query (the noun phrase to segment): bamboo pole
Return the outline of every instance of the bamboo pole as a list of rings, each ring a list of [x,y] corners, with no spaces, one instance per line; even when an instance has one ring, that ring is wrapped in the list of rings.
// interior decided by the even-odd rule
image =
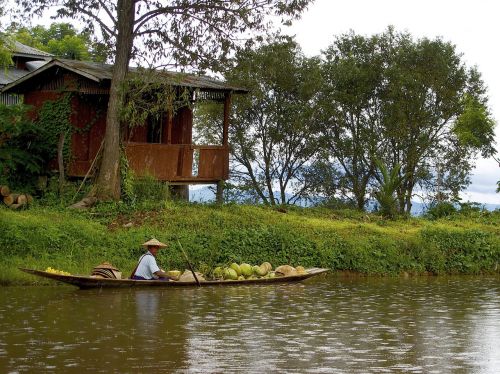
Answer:
[[[191,264],[179,240],[177,240],[178,243],[180,247],[182,253],[191,271],[198,286],[201,287],[201,285]]]
[[[73,202],[83,186],[83,185],[93,169],[97,159],[100,154],[101,151],[104,143],[104,139],[101,143],[99,148],[94,158],[92,163],[87,172],[83,180],[75,194],[72,199],[72,203]]]

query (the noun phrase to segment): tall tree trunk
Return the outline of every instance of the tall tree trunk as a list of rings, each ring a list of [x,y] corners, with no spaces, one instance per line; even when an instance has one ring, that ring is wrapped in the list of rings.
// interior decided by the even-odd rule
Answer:
[[[224,190],[224,182],[225,181],[221,180],[217,182],[216,191],[216,203],[220,205],[222,205],[224,200],[223,196]]]
[[[357,209],[360,211],[364,211],[365,209],[365,204],[366,200],[364,194],[362,195],[357,195],[356,197],[356,201]]]
[[[107,113],[103,152],[96,185],[95,196],[99,200],[119,200],[120,196],[120,112],[123,102],[122,84],[128,71],[128,67],[133,43],[133,31],[135,12],[135,0],[118,0],[117,6],[118,12],[118,17],[116,49],[115,61],[111,83]]]
[[[357,209],[361,211],[365,211],[365,204],[366,200],[365,193],[366,195],[366,190],[364,186],[360,186],[361,183],[355,178],[353,178],[353,192],[356,203]]]
[[[276,205],[276,203],[273,190],[272,187],[272,182],[270,178],[271,177],[266,176],[266,185],[268,190],[269,196],[269,202],[272,206]]]

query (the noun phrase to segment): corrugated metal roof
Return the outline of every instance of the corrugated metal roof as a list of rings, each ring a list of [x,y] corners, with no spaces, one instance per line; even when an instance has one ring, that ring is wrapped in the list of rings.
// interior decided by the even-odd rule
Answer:
[[[144,77],[151,73],[151,79],[154,79],[159,75],[170,84],[178,86],[183,86],[203,89],[216,90],[229,90],[243,92],[247,92],[246,89],[232,86],[220,80],[210,77],[163,70],[150,70],[131,67],[130,69],[131,73],[138,72]],[[60,59],[58,60],[73,69],[81,71],[96,77],[100,80],[110,80],[112,76],[113,65],[92,62],[71,60]]]
[[[12,48],[12,52],[13,54],[17,54],[29,56],[42,57],[44,58],[49,57],[53,57],[54,55],[29,46],[23,44],[17,41],[14,41]]]
[[[143,79],[154,79],[160,76],[169,84],[175,86],[179,86],[197,88],[203,91],[232,91],[236,93],[245,93],[249,91],[247,89],[232,86],[222,81],[209,77],[162,70],[141,70],[137,68],[131,68],[131,73],[140,73]],[[18,82],[14,82],[5,89],[9,89],[54,66],[58,66],[97,82],[107,80],[111,80],[112,76],[113,65],[94,62],[60,59],[53,59],[41,68],[30,73]]]
[[[0,69],[0,87],[6,85],[19,79],[23,77],[29,73],[29,72],[30,71],[12,68],[10,69]]]

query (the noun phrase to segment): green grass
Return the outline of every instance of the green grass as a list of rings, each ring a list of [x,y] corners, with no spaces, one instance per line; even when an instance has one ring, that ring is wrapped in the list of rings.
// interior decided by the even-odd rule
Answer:
[[[0,244],[3,255],[0,264],[0,284],[28,284],[40,281],[17,270],[20,266],[43,269],[49,266],[74,273],[89,274],[93,267],[103,261],[108,261],[119,267],[126,276],[130,274],[143,250],[139,245],[152,236],[171,245],[160,252],[159,261],[164,269],[184,269],[185,265],[176,239],[180,240],[195,267],[203,271],[234,261],[258,264],[268,260],[275,266],[287,263],[294,265],[319,266],[370,274],[430,273],[437,274],[475,274],[500,272],[500,212],[484,213],[467,216],[458,215],[432,221],[422,218],[413,218],[390,221],[375,215],[346,210],[333,210],[322,208],[287,208],[286,213],[268,207],[232,205],[220,206],[167,202],[160,204],[143,203],[132,207],[121,203],[101,204],[87,212],[72,211],[58,207],[35,206],[26,211],[14,211],[0,207]],[[122,225],[130,222],[134,225],[127,228]]]

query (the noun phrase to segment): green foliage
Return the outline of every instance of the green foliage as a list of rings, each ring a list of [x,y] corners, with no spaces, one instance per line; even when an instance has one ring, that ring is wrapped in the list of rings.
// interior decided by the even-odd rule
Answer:
[[[487,157],[490,156],[496,152],[493,146],[494,142],[494,133],[495,123],[485,105],[477,100],[478,99],[468,94],[464,98],[464,110],[455,123],[453,130],[462,144],[481,151],[483,157]]]
[[[426,216],[431,219],[446,218],[449,220],[472,219],[479,219],[485,222],[490,218],[494,217],[500,213],[500,211],[491,212],[485,209],[481,204],[473,202],[454,203],[446,202],[439,202],[432,205],[426,213]]]
[[[10,106],[0,105],[0,177],[13,188],[21,187],[25,188],[34,183],[35,176],[43,172],[51,152],[50,145],[46,142],[47,134],[44,128],[36,125],[28,116],[29,107],[22,105],[12,105]]]
[[[125,202],[130,204],[134,204],[146,201],[157,201],[158,203],[166,200],[170,197],[168,184],[154,178],[154,176],[149,175],[140,177],[136,176],[132,171],[129,171],[126,177],[122,179],[122,192]]]
[[[41,50],[52,54],[58,57],[75,60],[90,60],[98,62],[102,62],[106,61],[109,51],[100,43],[92,41],[89,33],[77,31],[71,23],[52,23],[47,29],[44,25],[39,25],[32,27],[25,27],[14,23],[9,27],[8,31],[12,37],[21,43]]]
[[[161,122],[168,112],[174,115],[181,107],[188,107],[192,106],[193,96],[192,90],[185,87],[176,87],[175,84],[181,81],[183,75],[174,76],[168,75],[160,75],[157,70],[139,68],[134,73],[130,74],[122,87],[122,91],[126,98],[125,102],[122,108],[121,117],[123,121],[127,122],[129,127],[144,126],[147,122],[147,118],[154,118]]]
[[[434,219],[446,217],[450,216],[456,213],[457,211],[453,203],[447,202],[439,202],[430,207],[426,213],[427,216]]]
[[[398,212],[398,205],[395,193],[401,185],[403,177],[399,175],[401,166],[399,163],[395,165],[389,173],[386,166],[378,159],[375,162],[380,172],[381,176],[379,179],[379,187],[375,194],[377,201],[380,205],[380,211],[384,217],[394,218]]]
[[[385,165],[401,165],[402,182],[397,190],[398,204],[401,213],[410,213],[414,189],[418,188],[431,196],[454,198],[470,183],[469,176],[475,156],[481,151],[485,156],[493,154],[493,132],[494,122],[487,108],[487,98],[484,84],[475,68],[468,68],[452,44],[441,39],[414,39],[409,33],[398,33],[391,26],[383,33],[367,37],[352,32],[338,37],[325,52],[322,67],[324,84],[321,89],[319,103],[326,148],[330,153],[331,168],[338,172],[332,173],[331,187],[323,190],[355,197],[359,209],[363,209],[368,190],[375,176],[373,157],[383,160]]]
[[[11,43],[10,39],[0,33],[0,69],[4,69],[8,67],[13,64],[11,53]]]
[[[50,161],[56,159],[59,138],[61,134],[65,134],[65,140],[63,154],[67,167],[71,158],[71,142],[73,133],[88,131],[93,125],[98,116],[83,128],[75,128],[71,122],[72,107],[71,107],[72,93],[66,93],[54,100],[46,100],[37,112],[37,117],[34,121],[27,115],[31,108],[25,105],[5,106],[0,106],[0,176],[13,187],[25,190],[34,190],[37,176],[48,172],[47,167]]]
[[[274,16],[274,20],[287,25],[305,9],[312,0],[274,0],[270,1],[252,0],[234,0],[222,2],[189,2],[182,0],[174,0],[168,5],[158,2],[149,2],[146,7],[138,6],[131,6],[132,18],[118,17],[118,12],[125,13],[125,4],[118,11],[116,3],[97,0],[62,1],[55,10],[53,2],[45,0],[18,1],[16,6],[9,10],[22,20],[28,20],[35,14],[39,16],[49,11],[53,18],[71,19],[85,26],[80,36],[85,43],[90,43],[92,37],[100,41],[99,47],[105,46],[107,50],[114,51],[117,44],[128,51],[130,57],[134,45],[143,45],[141,50],[134,49],[134,54],[144,61],[151,63],[157,62],[166,57],[168,63],[180,66],[194,65],[203,69],[211,68],[216,71],[226,61],[229,54],[244,44],[243,40],[250,42],[249,36],[256,37],[272,27],[272,23],[268,22],[268,16]],[[66,32],[72,36],[73,27],[66,23],[55,23],[47,30],[40,25],[28,30],[28,35],[35,34],[37,40],[45,41],[45,35],[49,34],[57,40],[63,39]],[[127,27],[134,32],[132,37],[141,42],[122,45],[116,42]],[[97,53],[100,49],[90,44],[91,49]],[[120,21],[128,23],[120,26]],[[121,54],[116,50],[115,56]]]
[[[72,93],[65,93],[55,100],[46,100],[37,112],[37,117],[36,121],[37,127],[45,130],[47,146],[52,150],[50,155],[52,159],[56,157],[57,153],[57,146],[61,132],[65,134],[64,155],[66,160],[69,160],[71,145],[71,136],[74,131],[76,131],[71,122],[71,118],[72,110],[71,105]]]
[[[484,209],[480,203],[472,202],[464,202],[459,204],[460,206],[460,213],[463,215],[470,216],[485,210]]]
[[[36,186],[40,196],[37,197],[35,204],[45,208],[49,208],[64,210],[69,206],[73,204],[88,195],[91,190],[91,181],[87,180],[82,186],[82,180],[65,180],[62,191],[60,188],[59,176],[52,176],[47,179],[46,185],[42,186]]]
[[[478,274],[486,269],[495,269],[500,259],[500,244],[497,237],[496,241],[490,233],[479,230],[459,230],[447,228],[425,228],[421,230],[422,244],[420,258],[425,264],[427,270],[435,274],[452,273]]]
[[[318,111],[320,115],[323,138],[323,146],[325,155],[319,163],[320,171],[330,173],[330,178],[319,181],[323,191],[329,196],[341,196],[345,199],[351,199],[361,211],[365,208],[369,183],[374,176],[375,166],[372,160],[380,143],[382,120],[380,110],[382,99],[380,95],[383,79],[383,68],[384,60],[380,54],[377,36],[367,38],[350,33],[336,38],[333,44],[325,50],[321,67],[322,85],[319,91]]]

